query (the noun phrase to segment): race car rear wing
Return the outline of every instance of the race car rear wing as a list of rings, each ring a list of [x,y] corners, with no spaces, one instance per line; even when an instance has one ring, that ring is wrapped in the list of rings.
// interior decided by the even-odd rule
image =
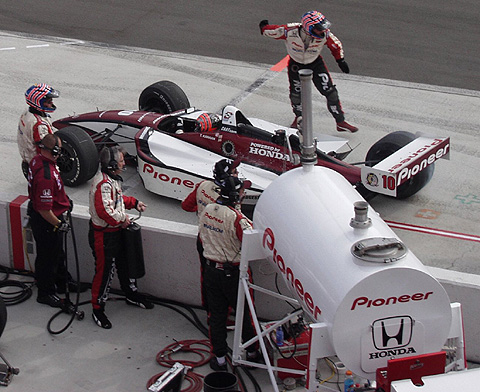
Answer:
[[[366,166],[362,167],[361,174],[362,184],[370,191],[396,197],[398,187],[441,158],[449,159],[450,147],[450,138],[441,138],[420,136],[380,162],[372,167]]]

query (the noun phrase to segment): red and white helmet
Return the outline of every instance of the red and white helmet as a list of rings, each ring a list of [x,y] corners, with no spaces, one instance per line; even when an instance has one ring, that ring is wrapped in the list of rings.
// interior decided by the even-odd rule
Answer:
[[[46,84],[36,84],[32,86],[25,92],[26,102],[28,105],[40,111],[47,112],[52,112],[56,110],[56,106],[52,104],[52,107],[46,107],[44,102],[48,99],[54,98],[58,98],[60,94],[57,90]]]
[[[301,24],[306,33],[315,38],[320,38],[318,39],[324,38],[326,31],[330,28],[331,24],[326,18],[323,14],[317,11],[309,11],[302,16]]]
[[[208,132],[218,130],[221,126],[221,118],[219,115],[211,113],[203,113],[197,118],[197,122],[196,131],[199,132]]]

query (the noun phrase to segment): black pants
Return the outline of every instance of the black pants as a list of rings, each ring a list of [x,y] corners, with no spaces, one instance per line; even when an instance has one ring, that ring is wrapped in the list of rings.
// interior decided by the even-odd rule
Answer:
[[[130,295],[137,291],[136,283],[136,279],[129,279],[127,261],[123,247],[121,230],[109,232],[106,231],[94,230],[90,224],[88,236],[89,242],[95,261],[95,274],[93,279],[91,291],[93,296],[91,301],[93,309],[104,309],[108,296],[111,284],[116,270],[122,291],[124,292],[126,296]]]
[[[313,82],[318,91],[327,98],[327,107],[329,111],[335,119],[337,123],[344,121],[345,117],[341,105],[336,88],[321,55],[315,61],[309,64],[304,64],[298,63],[290,58],[288,65],[288,72],[290,95],[290,99],[293,111],[297,117],[302,114],[301,97],[301,87],[300,76],[298,72],[301,69],[311,69],[313,72]]]
[[[29,208],[30,221],[33,235],[35,240],[36,248],[35,271],[36,282],[38,290],[38,297],[55,294],[57,286],[65,285],[68,279],[65,263],[65,256],[63,246],[64,238],[65,234],[54,230],[54,227],[48,222],[37,212]]]
[[[209,310],[209,327],[210,339],[213,353],[218,357],[224,356],[228,353],[227,336],[227,320],[229,307],[235,309],[237,305],[239,274],[238,267],[231,271],[231,276],[227,277],[224,271],[206,264],[204,276],[205,291],[206,291]],[[243,321],[242,338],[244,342],[256,336],[252,323],[247,303],[245,303],[245,308]],[[248,353],[257,350],[258,344],[252,344],[247,349]]]

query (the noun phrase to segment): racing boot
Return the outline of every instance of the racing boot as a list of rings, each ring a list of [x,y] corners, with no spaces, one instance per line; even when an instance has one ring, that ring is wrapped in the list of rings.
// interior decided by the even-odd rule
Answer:
[[[148,300],[145,296],[137,292],[133,292],[133,293],[128,294],[125,299],[127,304],[130,305],[137,306],[144,309],[152,309],[154,306],[154,304]]]
[[[296,116],[294,120],[290,126],[290,128],[298,129],[301,133],[302,127],[302,116]]]
[[[102,328],[106,329],[110,329],[112,328],[112,324],[111,323],[108,319],[103,309],[93,309],[92,316],[93,319],[96,324]]]
[[[48,305],[55,308],[63,308],[65,304],[65,300],[61,298],[54,294],[50,294],[50,295],[41,296],[37,297],[37,302],[39,303]]]
[[[350,124],[345,121],[342,121],[337,123],[337,131],[340,132],[349,132],[354,133],[358,131],[358,128]]]
[[[212,357],[209,364],[211,369],[215,371],[228,371],[227,367],[227,363],[224,356],[222,359],[223,359],[223,364],[220,365],[218,358],[215,356],[213,357]]]

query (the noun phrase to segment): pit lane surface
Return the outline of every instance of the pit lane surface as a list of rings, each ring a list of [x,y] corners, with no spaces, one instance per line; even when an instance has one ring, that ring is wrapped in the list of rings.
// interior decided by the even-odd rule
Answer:
[[[47,82],[62,92],[54,118],[97,109],[136,109],[139,94],[144,87],[158,80],[166,79],[174,81],[183,88],[194,106],[217,112],[227,103],[235,102],[247,116],[258,117],[284,125],[291,123],[292,116],[288,101],[288,91],[285,71],[274,72],[266,65],[162,51],[127,47],[107,47],[77,40],[49,38],[3,32],[0,36],[0,58],[3,83],[0,87],[3,98],[0,109],[3,121],[0,131],[1,143],[0,183],[2,192],[10,194],[26,194],[26,183],[21,173],[16,143],[16,130],[18,118],[25,105],[23,94],[27,87],[37,81]],[[451,160],[438,162],[434,176],[430,184],[416,196],[402,202],[379,196],[370,203],[386,220],[406,224],[408,230],[396,229],[400,237],[425,264],[467,272],[480,273],[478,266],[480,206],[478,166],[479,162],[477,132],[480,115],[478,111],[480,94],[476,91],[333,73],[349,120],[361,128],[357,134],[345,136],[353,147],[359,145],[349,157],[348,162],[362,161],[369,146],[388,132],[403,130],[452,137]],[[181,210],[178,201],[161,198],[144,190],[133,168],[124,173],[126,193],[142,199],[149,205],[146,215],[179,222],[196,224],[196,217]],[[336,134],[333,120],[326,110],[323,98],[314,92],[314,124],[316,131],[332,135]],[[87,204],[88,184],[67,191],[76,204]],[[420,233],[426,229],[435,229],[434,233]],[[255,80],[264,82],[253,88]]]

